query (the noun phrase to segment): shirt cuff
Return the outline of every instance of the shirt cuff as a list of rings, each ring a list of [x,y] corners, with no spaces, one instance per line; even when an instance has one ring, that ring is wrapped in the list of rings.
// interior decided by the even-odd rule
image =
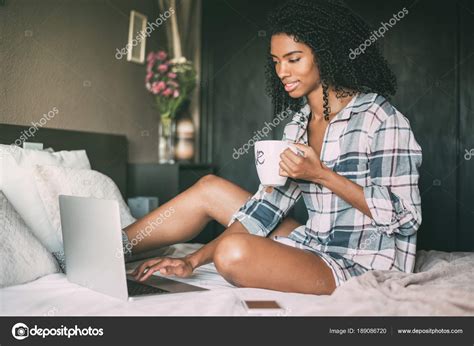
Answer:
[[[385,186],[371,185],[363,188],[364,191],[364,195],[372,216],[372,225],[376,227],[377,230],[391,236],[397,228],[405,222],[410,220],[412,216],[410,210],[404,206],[400,198],[394,194],[390,192],[389,188]]]

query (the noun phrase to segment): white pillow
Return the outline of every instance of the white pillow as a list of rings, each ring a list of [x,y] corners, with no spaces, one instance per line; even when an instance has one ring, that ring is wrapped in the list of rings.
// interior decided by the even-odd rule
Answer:
[[[52,228],[52,233],[49,238],[57,238],[61,245],[61,252],[63,249],[58,195],[70,195],[82,197],[88,197],[118,201],[120,214],[121,225],[122,229],[136,221],[132,216],[129,208],[124,201],[119,190],[114,182],[110,178],[103,174],[93,170],[88,170],[74,169],[63,167],[37,165],[33,170],[37,188],[48,218]]]
[[[59,272],[59,267],[55,259],[31,232],[1,191],[0,192],[0,287],[20,284],[31,281],[48,274]]]
[[[81,169],[90,169],[90,163],[84,150],[74,151],[67,151],[53,152],[23,149],[16,146],[8,145],[0,145],[0,188],[26,224],[40,241],[51,253],[59,250],[63,247],[57,238],[52,236],[52,226],[47,216],[40,197],[38,193],[32,173],[32,169],[36,164],[62,166]]]

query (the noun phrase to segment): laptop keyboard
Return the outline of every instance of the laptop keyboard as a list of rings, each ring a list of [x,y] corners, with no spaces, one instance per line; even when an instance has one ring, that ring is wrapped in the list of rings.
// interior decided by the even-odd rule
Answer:
[[[136,296],[152,294],[167,293],[169,293],[169,291],[143,284],[134,281],[128,280],[127,279],[127,284],[128,292],[129,296]]]

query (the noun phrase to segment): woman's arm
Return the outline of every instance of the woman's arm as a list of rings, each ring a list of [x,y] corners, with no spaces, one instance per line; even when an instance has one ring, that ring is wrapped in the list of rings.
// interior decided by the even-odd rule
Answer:
[[[369,207],[365,199],[364,194],[363,187],[340,175],[330,169],[321,162],[318,156],[312,147],[297,143],[294,144],[304,156],[298,155],[289,149],[285,150],[281,155],[280,172],[281,175],[313,182],[325,186],[337,195],[369,217],[372,217]]]
[[[363,187],[355,183],[349,179],[336,173],[323,165],[323,169],[319,177],[314,179],[313,182],[320,184],[324,186],[333,192],[338,196],[369,217],[373,218],[364,195]]]
[[[369,159],[370,185],[363,187],[364,195],[372,215],[373,223],[379,231],[390,235],[395,232],[405,236],[410,236],[416,233],[422,221],[421,208],[421,198],[418,186],[419,170],[422,160],[422,149],[416,141],[408,120],[401,113],[397,112],[385,117],[373,134],[369,132],[369,139],[371,137]]]

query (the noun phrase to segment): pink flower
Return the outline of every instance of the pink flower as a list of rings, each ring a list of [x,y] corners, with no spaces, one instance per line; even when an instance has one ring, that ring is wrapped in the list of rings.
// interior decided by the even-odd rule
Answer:
[[[165,90],[164,89],[166,88],[166,84],[162,81],[160,81],[159,83],[158,81],[158,85],[159,91]]]
[[[158,82],[154,82],[151,86],[151,92],[156,95],[160,93],[166,86],[164,82],[162,81]]]
[[[174,79],[177,77],[176,73],[170,72],[169,71],[168,76],[169,78]]]
[[[150,62],[155,60],[155,54],[152,52],[150,52],[147,56],[146,60],[148,61],[146,62]]]
[[[165,51],[159,51],[156,55],[156,56],[158,59],[163,61],[164,60],[167,58],[167,55]]]
[[[153,76],[153,72],[148,72],[145,79],[146,83],[147,81],[148,83]]]
[[[173,97],[176,98],[178,98],[180,94],[178,90],[175,90],[173,93]]]
[[[148,72],[152,72],[152,69],[154,65],[154,61],[151,61],[147,63],[146,71]]]
[[[162,94],[167,97],[171,95],[173,93],[172,89],[168,88],[164,90]]]
[[[166,64],[160,64],[158,67],[158,71],[161,73],[163,73],[167,71],[168,69],[168,65]]]
[[[157,95],[155,94],[159,94],[160,90],[158,88],[158,82],[157,84],[156,82],[152,84],[151,87],[150,91],[154,94]]]

